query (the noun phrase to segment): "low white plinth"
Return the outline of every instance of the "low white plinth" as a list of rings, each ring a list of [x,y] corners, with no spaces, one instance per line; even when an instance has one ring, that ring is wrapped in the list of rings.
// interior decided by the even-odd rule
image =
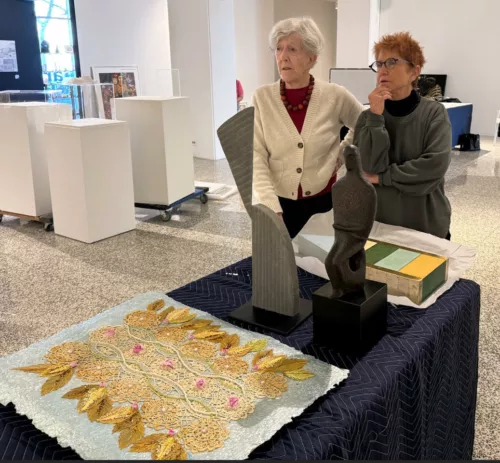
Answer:
[[[193,163],[190,109],[188,98],[182,97],[165,98],[161,97],[133,97],[116,99],[116,110],[117,118],[128,122],[130,128],[132,152],[135,199],[135,203],[169,205],[185,197],[194,192],[194,167]]]
[[[57,121],[61,119],[71,120],[72,114],[70,105],[35,102],[26,103],[0,104],[0,210],[32,217],[46,215],[52,212],[47,163],[44,141],[44,127],[46,122]]]
[[[135,229],[135,215],[131,155],[128,126],[126,122],[98,119],[84,119],[65,122],[46,124],[46,137],[50,184],[51,189],[55,232],[60,235],[84,242],[91,243]]]

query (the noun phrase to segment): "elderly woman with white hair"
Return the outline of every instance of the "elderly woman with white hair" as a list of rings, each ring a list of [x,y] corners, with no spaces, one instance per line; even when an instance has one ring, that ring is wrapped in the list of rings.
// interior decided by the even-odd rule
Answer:
[[[292,239],[298,234],[313,215],[330,211],[332,207],[331,187],[336,180],[337,171],[343,162],[342,153],[344,145],[352,143],[353,135],[351,129],[341,144],[340,131],[343,126],[353,129],[363,108],[353,95],[343,87],[315,79],[310,72],[317,60],[324,42],[323,37],[315,22],[309,17],[284,19],[273,26],[269,38],[271,47],[274,52],[280,77],[278,82],[258,88],[252,100],[255,111],[254,160],[254,192],[256,202],[264,204],[281,216]]]

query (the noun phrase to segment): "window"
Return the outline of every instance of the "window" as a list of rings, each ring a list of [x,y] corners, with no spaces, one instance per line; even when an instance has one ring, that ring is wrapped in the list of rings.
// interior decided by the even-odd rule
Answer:
[[[40,46],[44,85],[59,84],[77,76],[76,71],[76,63],[74,51],[74,39],[73,28],[70,5],[70,0],[35,0],[35,12],[37,19],[37,23]]]

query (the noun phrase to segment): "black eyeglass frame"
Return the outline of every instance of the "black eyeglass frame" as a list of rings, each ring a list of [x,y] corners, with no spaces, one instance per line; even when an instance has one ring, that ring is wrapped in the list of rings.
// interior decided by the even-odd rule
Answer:
[[[382,62],[383,61],[374,61],[369,67],[373,72],[378,73],[382,68],[385,65],[386,69],[390,70],[394,69],[396,65],[400,62],[406,63],[413,67],[415,65],[414,64],[406,60],[399,58],[388,58],[388,59]],[[390,61],[394,61],[394,64],[389,66],[388,68],[387,64]],[[379,69],[374,68],[378,65]]]

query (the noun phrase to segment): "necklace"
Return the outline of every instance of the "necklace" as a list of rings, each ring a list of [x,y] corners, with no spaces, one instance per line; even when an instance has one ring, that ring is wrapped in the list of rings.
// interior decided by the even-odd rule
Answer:
[[[285,83],[281,78],[280,83],[280,91],[281,99],[285,107],[290,111],[298,111],[302,110],[307,107],[311,98],[312,93],[314,86],[315,81],[313,76],[310,75],[309,83],[306,96],[302,103],[295,105],[290,104],[287,99],[286,94],[286,88]]]

